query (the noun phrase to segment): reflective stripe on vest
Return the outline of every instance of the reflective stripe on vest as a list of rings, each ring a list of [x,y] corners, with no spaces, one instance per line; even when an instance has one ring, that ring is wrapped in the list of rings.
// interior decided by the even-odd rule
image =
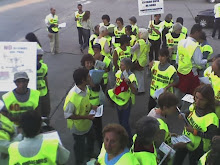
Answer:
[[[86,13],[84,12],[81,14],[80,15],[78,11],[75,12],[75,13],[75,17],[78,18],[77,23],[77,27],[82,27],[82,21],[83,15]]]
[[[89,98],[90,104],[96,106],[100,105],[99,92],[100,91],[93,91],[90,87],[89,90],[90,91],[89,94],[90,92]]]
[[[115,27],[114,29],[115,41],[119,39],[120,39],[121,36],[125,34],[126,34],[125,31],[125,27],[121,28],[123,29],[119,31],[118,28],[119,27]],[[115,48],[118,47],[120,47],[120,43],[119,42],[115,42],[115,44],[113,41],[113,44]]]
[[[29,157],[24,157],[20,154],[19,149],[19,142],[15,142],[10,145],[8,150],[9,152],[9,164],[12,165],[34,165],[32,164],[56,165],[57,158],[57,154],[58,144],[59,144],[58,140],[52,139],[46,139],[44,140],[43,141],[41,147],[39,151],[35,156]]]
[[[212,124],[218,127],[219,127],[219,121],[217,116],[214,112],[206,114],[205,116],[199,117],[196,114],[194,105],[192,104],[189,108],[190,112],[189,117],[188,115],[187,119],[192,127],[197,130],[201,132],[205,132],[207,131],[207,127],[211,125]],[[200,136],[196,136],[192,134],[194,133],[189,132],[184,128],[183,134],[190,138],[191,142],[187,144],[187,148],[191,151],[194,151],[199,145],[202,139],[203,145],[203,151],[207,152],[210,148],[210,141],[209,139],[201,138]]]
[[[135,95],[132,93],[131,92],[130,87],[128,90],[117,95],[115,95],[113,89],[108,90],[108,93],[110,97],[117,105],[122,106],[126,104],[129,100],[131,97],[132,101],[132,104],[136,103],[135,102]],[[116,79],[116,86],[119,86],[123,80],[121,79],[122,73],[122,71],[120,70],[118,70],[115,75]],[[135,75],[133,73],[129,75],[129,79],[131,83],[135,82],[138,87],[137,82]]]
[[[120,61],[124,58],[131,58],[131,47],[127,46],[126,46],[126,50],[125,51],[120,48],[122,47],[118,47],[114,50],[117,52],[118,57],[118,61],[117,62],[118,66],[120,66]]]
[[[188,41],[192,43],[190,44],[186,47],[184,47],[184,45],[186,41],[187,40],[181,40],[178,45],[178,57],[179,55],[178,60],[179,60],[178,63],[178,72],[184,75],[187,75],[192,69],[192,64],[191,59],[195,51],[198,46],[198,44],[190,40]]]
[[[87,88],[87,93],[85,97],[81,96],[74,91],[74,86],[69,92],[65,100],[64,107],[63,106],[64,111],[66,111],[66,107],[69,102],[71,102],[75,107],[75,115],[79,115],[83,116],[88,115],[91,109],[91,105],[89,99],[90,92]],[[78,131],[86,131],[90,128],[92,123],[91,120],[85,119],[81,120],[77,120],[67,119],[67,127],[70,129],[72,129],[74,125],[75,127]]]
[[[185,39],[185,35],[181,33],[180,34],[178,38],[174,38],[171,33],[167,33],[166,36],[166,41],[168,48],[171,47],[173,47],[174,50],[172,51],[171,60],[175,60],[176,61],[177,50],[177,46],[179,42],[180,41],[184,39]]]
[[[171,79],[173,75],[176,71],[176,69],[171,65],[164,71],[160,71],[158,67],[159,67],[159,63],[161,62],[157,61],[154,61],[154,64],[152,68],[151,69],[152,75],[152,79],[150,87],[150,96],[153,97],[156,90],[159,89],[164,88],[174,81]],[[171,93],[173,90],[172,86],[169,90]]]
[[[40,92],[36,90],[30,89],[30,94],[29,99],[25,102],[19,102],[16,98],[13,92],[11,91],[7,93],[2,96],[6,107],[8,111],[12,116],[16,115],[20,115],[25,112],[31,110],[35,110],[37,108],[39,101]]]
[[[164,28],[170,28],[168,29],[172,28],[173,24],[173,23],[172,19],[168,24],[168,22],[164,20],[163,22]]]
[[[156,33],[153,29],[151,34],[150,32],[149,35],[149,39],[150,39],[155,41],[160,39],[161,35]],[[154,20],[150,21],[149,20],[149,25],[153,24],[151,25],[155,26],[153,27],[159,31],[162,26],[163,26],[162,22],[161,21],[158,25],[154,24]]]
[[[41,67],[38,71],[37,69],[37,89],[40,93],[40,96],[45,96],[47,94],[48,90],[46,84],[45,77],[48,71],[48,68],[46,64],[45,63],[41,63]]]

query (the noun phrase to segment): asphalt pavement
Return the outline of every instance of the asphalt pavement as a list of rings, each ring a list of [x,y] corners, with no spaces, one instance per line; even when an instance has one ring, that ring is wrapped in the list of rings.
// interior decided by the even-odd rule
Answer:
[[[77,9],[77,4],[80,3],[83,5],[83,10],[90,10],[91,14],[91,19],[94,26],[101,22],[101,17],[104,13],[110,15],[111,19],[111,23],[114,23],[116,18],[120,16],[124,19],[124,24],[128,26],[129,22],[128,19],[132,16],[136,16],[139,27],[147,27],[150,17],[150,16],[138,17],[138,8],[137,1],[131,0],[80,0],[76,1],[66,0],[16,0],[0,0],[0,19],[1,23],[0,30],[0,41],[25,41],[24,36],[29,32],[35,32],[43,46],[43,50],[46,52],[44,58],[45,63],[47,63],[49,68],[48,75],[49,86],[51,102],[51,125],[58,131],[64,146],[71,151],[71,156],[68,165],[73,165],[74,160],[73,149],[73,139],[66,127],[66,121],[63,116],[63,103],[66,95],[74,83],[72,77],[73,71],[80,66],[80,60],[83,55],[80,51],[79,48],[76,24],[74,20],[74,13]],[[213,8],[213,4],[209,4],[203,0],[194,0],[178,1],[174,0],[172,1],[165,1],[165,13],[163,14],[161,19],[163,19],[167,13],[172,13],[174,22],[178,16],[184,17],[184,24],[188,29],[190,31],[191,26],[195,23],[194,18],[199,11],[206,9]],[[56,55],[51,55],[49,52],[49,41],[44,21],[45,18],[49,13],[50,6],[56,9],[59,20],[60,23],[65,22],[67,23],[67,27],[60,30],[59,34],[60,40],[60,53]],[[133,133],[134,131],[135,122],[142,116],[147,114],[147,107],[149,92],[147,92],[143,95],[136,97],[136,104],[132,109],[130,119],[130,123]],[[103,119],[103,125],[114,122],[118,122],[116,111],[114,107],[110,103],[106,102]],[[169,125],[171,132],[181,133],[184,124],[178,120],[176,115],[172,116]],[[214,54],[220,53],[218,48],[220,44],[220,40],[211,39],[211,35],[212,29],[205,29],[208,39],[214,50]],[[146,90],[149,91],[150,76],[149,73],[146,77]]]

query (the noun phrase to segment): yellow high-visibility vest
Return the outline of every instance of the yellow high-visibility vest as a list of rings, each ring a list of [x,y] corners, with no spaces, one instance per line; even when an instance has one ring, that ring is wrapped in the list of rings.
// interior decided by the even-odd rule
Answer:
[[[8,118],[2,114],[0,114],[0,140],[6,140],[11,141],[11,138],[15,131],[14,123]]]
[[[75,17],[78,18],[77,23],[77,27],[82,27],[82,21],[83,15],[86,13],[84,12],[80,14],[77,10],[75,13]]]
[[[40,92],[40,96],[45,96],[48,92],[48,90],[45,79],[44,79],[48,71],[48,68],[46,64],[42,62],[41,64],[41,68],[38,70],[37,71],[37,90]]]

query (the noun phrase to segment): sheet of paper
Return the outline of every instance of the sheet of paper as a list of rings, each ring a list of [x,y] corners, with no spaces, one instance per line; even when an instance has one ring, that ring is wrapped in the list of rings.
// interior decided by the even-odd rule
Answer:
[[[94,68],[95,66],[95,69],[104,70],[105,66],[105,63],[99,60],[96,60],[95,64]]]
[[[58,28],[65,28],[66,26],[66,22],[60,24],[59,23]]]
[[[200,82],[206,84],[211,84],[211,82],[210,82],[208,77],[199,77]]]
[[[159,149],[160,150],[166,155],[170,153],[170,155],[172,158],[175,154],[175,150],[173,150],[170,146],[163,142],[160,146]]]
[[[183,135],[175,137],[171,137],[171,141],[173,145],[174,144],[181,142],[186,143],[192,142],[191,141],[187,136]]]
[[[190,103],[194,103],[194,96],[190,95],[191,94],[187,94],[180,100],[185,101]]]
[[[95,110],[91,110],[89,114],[94,114],[95,116],[93,117],[101,117],[103,114],[103,105],[101,105],[97,108],[96,112]]]
[[[61,140],[57,131],[48,131],[50,132],[46,132],[41,135],[43,135],[43,139],[57,139],[61,145],[62,145],[62,144]]]
[[[160,88],[162,89],[157,89],[154,94],[154,98],[158,99],[161,93],[162,94],[164,92],[164,88]]]

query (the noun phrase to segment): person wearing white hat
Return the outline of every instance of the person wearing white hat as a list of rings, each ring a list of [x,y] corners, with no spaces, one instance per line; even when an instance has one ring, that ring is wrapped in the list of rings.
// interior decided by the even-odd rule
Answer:
[[[29,78],[26,72],[16,72],[14,75],[14,83],[15,83],[17,87],[12,91],[10,91],[2,96],[5,106],[9,113],[12,120],[15,124],[19,124],[19,119],[21,114],[27,111],[34,110],[38,110],[38,108],[40,92],[36,90],[30,89],[27,87],[29,82]]]

